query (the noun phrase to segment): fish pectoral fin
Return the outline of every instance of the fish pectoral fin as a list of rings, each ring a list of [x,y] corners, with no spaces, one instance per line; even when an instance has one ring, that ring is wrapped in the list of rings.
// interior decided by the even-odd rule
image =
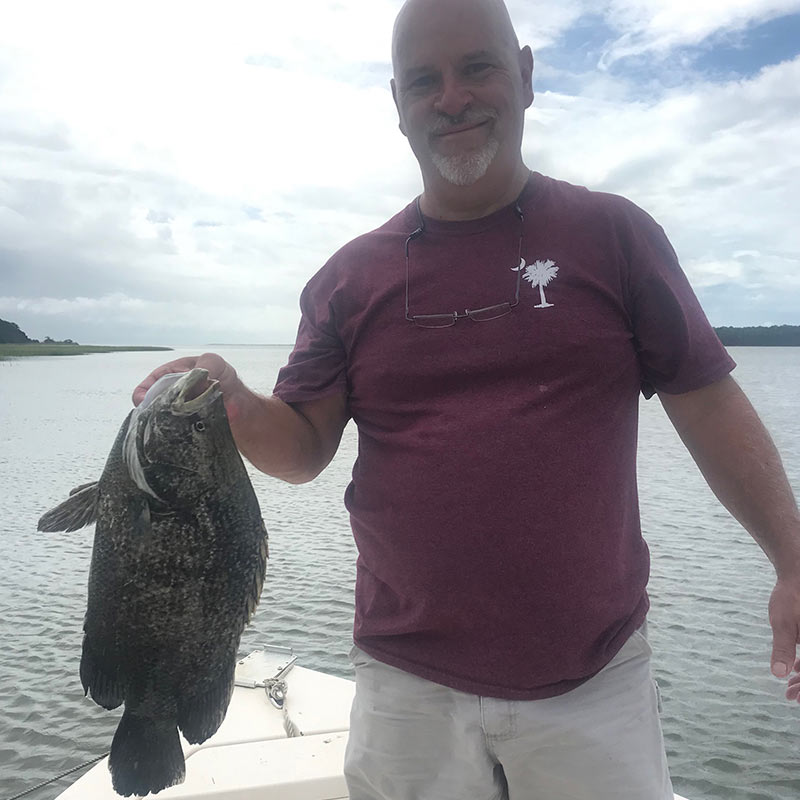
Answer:
[[[72,491],[69,498],[43,515],[38,522],[37,530],[46,532],[67,531],[74,531],[91,524],[97,520],[97,508],[99,496],[98,483],[94,482],[77,487]]]

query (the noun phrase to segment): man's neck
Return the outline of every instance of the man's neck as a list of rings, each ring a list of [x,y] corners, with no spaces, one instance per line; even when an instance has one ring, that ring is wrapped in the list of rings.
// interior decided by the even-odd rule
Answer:
[[[530,171],[521,161],[510,175],[497,177],[488,175],[471,186],[463,187],[448,183],[441,179],[433,181],[425,181],[425,189],[420,199],[422,213],[433,219],[460,221],[483,218],[514,202],[522,191],[530,175]]]

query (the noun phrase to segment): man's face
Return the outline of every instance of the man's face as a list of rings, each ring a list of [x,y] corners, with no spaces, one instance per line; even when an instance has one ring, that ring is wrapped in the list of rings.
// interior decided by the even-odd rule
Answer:
[[[456,3],[445,0],[414,9],[400,23],[395,44],[395,77],[392,88],[400,119],[400,129],[407,136],[427,181],[442,180],[458,185],[471,185],[489,172],[513,165],[519,157],[525,108],[532,103],[528,48],[521,52],[509,39],[490,6],[480,3]]]

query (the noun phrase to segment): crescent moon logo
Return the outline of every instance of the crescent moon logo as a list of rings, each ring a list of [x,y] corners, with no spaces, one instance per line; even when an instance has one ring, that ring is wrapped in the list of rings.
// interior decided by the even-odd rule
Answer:
[[[519,267],[511,268],[512,271],[517,271],[517,272],[525,268],[526,264],[524,258],[522,258],[520,262],[520,263]]]

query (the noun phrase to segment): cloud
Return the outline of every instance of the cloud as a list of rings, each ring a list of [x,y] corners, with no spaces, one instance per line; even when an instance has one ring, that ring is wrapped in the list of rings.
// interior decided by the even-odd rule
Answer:
[[[570,180],[625,195],[644,206],[678,236],[732,240],[740,240],[739,247],[747,250],[747,241],[768,239],[770,248],[793,251],[799,246],[795,232],[786,222],[783,210],[794,203],[794,182],[800,175],[800,157],[795,143],[800,139],[800,122],[795,111],[800,95],[800,57],[792,61],[764,69],[756,78],[723,84],[698,84],[671,91],[650,103],[626,102],[595,96],[570,96],[546,93],[531,113],[524,146],[532,165],[542,156],[547,167]]]
[[[146,219],[147,222],[158,224],[165,224],[171,222],[173,218],[168,212],[158,211],[150,209],[147,214]]]
[[[417,165],[398,127],[388,82],[392,22],[401,0],[313,0],[303,5],[234,0],[221,10],[194,4],[32,3],[19,4],[0,26],[0,288],[4,311],[32,336],[109,342],[132,341],[291,341],[298,320],[297,299],[304,283],[344,242],[382,223],[422,190]],[[800,63],[795,52],[770,62],[771,28],[764,29],[760,57],[767,67],[736,77],[723,63],[708,71],[686,47],[716,52],[714,43],[795,10],[799,4],[774,0],[714,0],[699,6],[663,0],[566,0],[560,3],[509,0],[521,40],[536,49],[536,103],[527,116],[524,154],[533,169],[594,188],[625,194],[651,212],[665,227],[716,322],[767,318],[770,309],[783,318],[800,307],[797,285],[799,243],[792,211],[800,170],[797,148]]]
[[[713,36],[740,31],[752,25],[797,12],[800,8],[796,0],[705,0],[701,3],[691,0],[611,0],[607,4],[607,19],[622,34],[610,46],[601,59],[601,68],[606,68],[618,60],[648,53],[666,58],[670,52],[682,46],[697,45]]]

